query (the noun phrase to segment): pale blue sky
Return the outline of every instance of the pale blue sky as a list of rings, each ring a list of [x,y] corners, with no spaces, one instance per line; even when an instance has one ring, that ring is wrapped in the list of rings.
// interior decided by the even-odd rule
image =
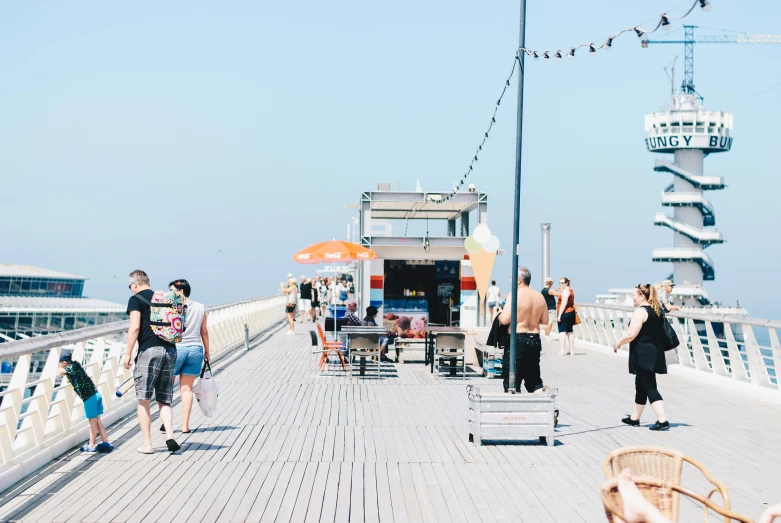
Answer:
[[[127,272],[140,266],[149,272],[158,287],[177,277],[188,277],[201,301],[212,303],[272,293],[286,271],[303,272],[289,259],[293,251],[316,241],[345,234],[350,214],[343,206],[383,180],[411,190],[419,178],[426,190],[446,190],[466,167],[486,125],[517,45],[518,2],[400,1],[389,4],[358,2],[19,2],[0,5],[0,198],[4,219],[0,261],[29,264],[87,275],[89,296],[125,301]],[[652,172],[654,156],[644,150],[643,116],[668,102],[669,85],[662,68],[677,55],[681,77],[683,46],[642,48],[631,33],[616,41],[612,51],[559,62],[527,62],[522,238],[522,259],[539,279],[539,222],[553,222],[553,274],[571,276],[579,299],[588,300],[608,288],[663,279],[671,267],[650,262],[651,248],[672,246],[672,232],[651,225],[669,176]],[[709,194],[727,244],[710,248],[718,279],[707,286],[714,296],[728,303],[740,298],[754,316],[777,317],[773,288],[779,257],[776,229],[781,220],[780,182],[781,45],[700,45],[696,47],[696,85],[708,108],[735,114],[734,150],[706,159],[706,173],[724,175],[729,189]],[[629,2],[610,0],[547,2],[528,0],[528,46],[555,50],[602,37],[667,10],[676,0]],[[490,195],[490,228],[510,246],[515,131],[515,81],[471,181]],[[714,0],[710,14],[696,9],[687,22],[699,26],[781,34],[781,4]],[[508,255],[497,264],[494,276],[503,281],[510,275]]]

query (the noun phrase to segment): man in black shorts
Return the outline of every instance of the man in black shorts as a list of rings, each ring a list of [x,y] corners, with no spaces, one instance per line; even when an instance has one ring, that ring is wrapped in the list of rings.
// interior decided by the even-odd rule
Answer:
[[[127,313],[131,317],[124,363],[124,369],[131,369],[132,353],[138,341],[138,348],[133,375],[138,403],[137,413],[144,444],[137,451],[146,455],[154,452],[151,441],[151,419],[150,402],[153,397],[156,401],[166,434],[166,444],[169,451],[176,452],[180,447],[174,439],[172,425],[172,410],[174,371],[176,356],[176,346],[155,335],[151,328],[151,312],[149,304],[154,294],[151,289],[148,275],[143,270],[135,270],[130,274],[129,288],[133,294],[128,302]]]
[[[517,301],[517,323],[515,327],[516,345],[516,367],[515,392],[520,392],[522,380],[527,391],[531,393],[541,393],[545,390],[543,384],[540,371],[540,356],[541,350],[540,325],[547,325],[549,321],[548,311],[546,302],[541,293],[530,288],[531,274],[527,268],[521,266],[518,270]],[[505,349],[502,368],[503,372],[504,391],[509,392],[509,377],[510,353],[509,344]],[[512,296],[510,292],[506,299],[506,305],[499,315],[499,322],[503,325],[509,325],[511,320],[511,302]]]

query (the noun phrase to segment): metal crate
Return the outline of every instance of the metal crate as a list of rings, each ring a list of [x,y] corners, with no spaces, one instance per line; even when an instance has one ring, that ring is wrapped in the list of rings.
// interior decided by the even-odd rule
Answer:
[[[523,440],[536,439],[549,446],[554,446],[554,432],[558,413],[555,407],[555,398],[558,390],[554,388],[542,394],[481,393],[479,388],[469,384],[466,388],[469,402],[469,440],[479,446],[483,440]]]

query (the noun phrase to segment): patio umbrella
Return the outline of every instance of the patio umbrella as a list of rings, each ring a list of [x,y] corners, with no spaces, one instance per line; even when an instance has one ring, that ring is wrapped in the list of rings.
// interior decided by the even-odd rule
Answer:
[[[345,241],[333,240],[315,244],[295,253],[292,258],[296,263],[307,264],[318,264],[322,262],[334,263],[334,282],[336,279],[336,263],[348,263],[354,261],[364,261],[376,259],[377,255],[375,252],[356,243]],[[334,306],[334,340],[336,337],[336,312]]]

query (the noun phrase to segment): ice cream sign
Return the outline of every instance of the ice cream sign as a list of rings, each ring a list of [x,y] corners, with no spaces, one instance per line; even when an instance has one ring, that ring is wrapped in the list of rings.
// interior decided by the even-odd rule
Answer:
[[[480,298],[478,303],[483,304],[490,282],[491,274],[495,259],[500,243],[499,238],[491,233],[490,229],[485,224],[480,224],[473,230],[472,234],[465,239],[464,246],[471,262],[477,290]]]

